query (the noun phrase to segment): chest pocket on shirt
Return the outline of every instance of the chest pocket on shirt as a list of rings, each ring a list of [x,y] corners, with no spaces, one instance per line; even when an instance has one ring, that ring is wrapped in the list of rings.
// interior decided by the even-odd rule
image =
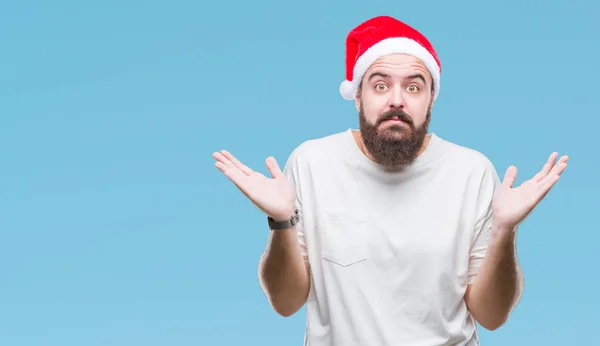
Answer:
[[[335,264],[345,267],[366,260],[366,242],[367,220],[366,213],[359,210],[326,210],[324,216],[321,232],[322,258]]]

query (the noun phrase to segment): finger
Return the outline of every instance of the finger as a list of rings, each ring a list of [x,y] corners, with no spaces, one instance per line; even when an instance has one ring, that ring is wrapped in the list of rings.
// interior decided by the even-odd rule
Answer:
[[[560,162],[552,169],[550,173],[539,182],[539,188],[541,192],[545,195],[556,183],[560,178],[561,175],[567,167],[567,162]]]
[[[517,167],[513,166],[511,166],[506,170],[502,184],[505,188],[512,188],[516,179],[517,175]]]
[[[241,170],[244,174],[249,175],[253,173],[253,170],[243,164],[229,152],[226,150],[222,150],[221,153],[224,157],[230,160],[237,168]]]
[[[225,165],[230,168],[235,168],[235,166],[233,162],[227,158],[221,153],[220,152],[217,152],[213,153],[213,158],[214,158]]]
[[[245,188],[246,184],[245,184],[247,177],[243,172],[235,167],[231,168],[222,162],[216,162],[215,167],[225,174],[224,175],[232,181],[242,192],[246,193]]]
[[[561,175],[567,167],[567,163],[565,162],[559,162],[558,164],[553,167],[551,171],[548,175],[549,176],[557,175]]]
[[[539,192],[541,195],[540,199],[545,197],[547,194],[552,188],[559,180],[560,179],[560,175],[549,175],[546,177],[540,182],[539,187]]]
[[[219,161],[215,162],[215,167],[221,171],[221,172],[226,173],[226,171],[230,168],[226,166],[226,165]]]
[[[559,159],[558,163],[567,163],[569,161],[569,157],[568,155],[564,155]]]
[[[538,182],[546,176],[547,176],[555,164],[556,158],[558,156],[558,152],[553,152],[549,157],[547,161],[540,171],[534,177],[535,181]]]
[[[284,177],[284,175],[274,157],[271,156],[266,159],[266,165],[273,178],[280,178]]]

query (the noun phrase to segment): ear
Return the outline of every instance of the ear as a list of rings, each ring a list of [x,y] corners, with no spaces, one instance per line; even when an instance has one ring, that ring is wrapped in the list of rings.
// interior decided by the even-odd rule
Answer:
[[[361,99],[362,87],[362,83],[361,84],[358,88],[355,99],[355,106],[357,111],[360,112]]]

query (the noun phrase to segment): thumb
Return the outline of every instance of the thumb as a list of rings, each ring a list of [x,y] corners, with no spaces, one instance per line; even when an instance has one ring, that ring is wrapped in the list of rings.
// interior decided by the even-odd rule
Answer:
[[[284,177],[284,175],[274,157],[271,156],[266,159],[266,165],[273,178],[280,178]]]
[[[506,171],[503,182],[502,181],[502,186],[506,188],[512,188],[517,176],[517,167],[513,166],[510,166]]]

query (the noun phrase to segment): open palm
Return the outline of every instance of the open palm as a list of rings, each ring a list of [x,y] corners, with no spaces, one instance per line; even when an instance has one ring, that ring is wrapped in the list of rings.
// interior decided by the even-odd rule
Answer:
[[[277,220],[285,220],[291,217],[295,208],[296,193],[290,182],[288,181],[274,158],[270,157],[266,159],[266,164],[272,178],[266,176],[247,167],[226,150],[213,153],[213,156],[217,161],[214,166],[221,171],[260,209],[268,215]]]
[[[563,155],[557,163],[556,159],[559,154],[555,152],[551,154],[543,168],[533,177],[517,187],[513,187],[517,174],[517,168],[513,166],[508,168],[498,192],[495,196],[493,202],[494,217],[497,225],[504,228],[513,229],[519,225],[534,209],[556,183],[567,166],[568,157]]]

